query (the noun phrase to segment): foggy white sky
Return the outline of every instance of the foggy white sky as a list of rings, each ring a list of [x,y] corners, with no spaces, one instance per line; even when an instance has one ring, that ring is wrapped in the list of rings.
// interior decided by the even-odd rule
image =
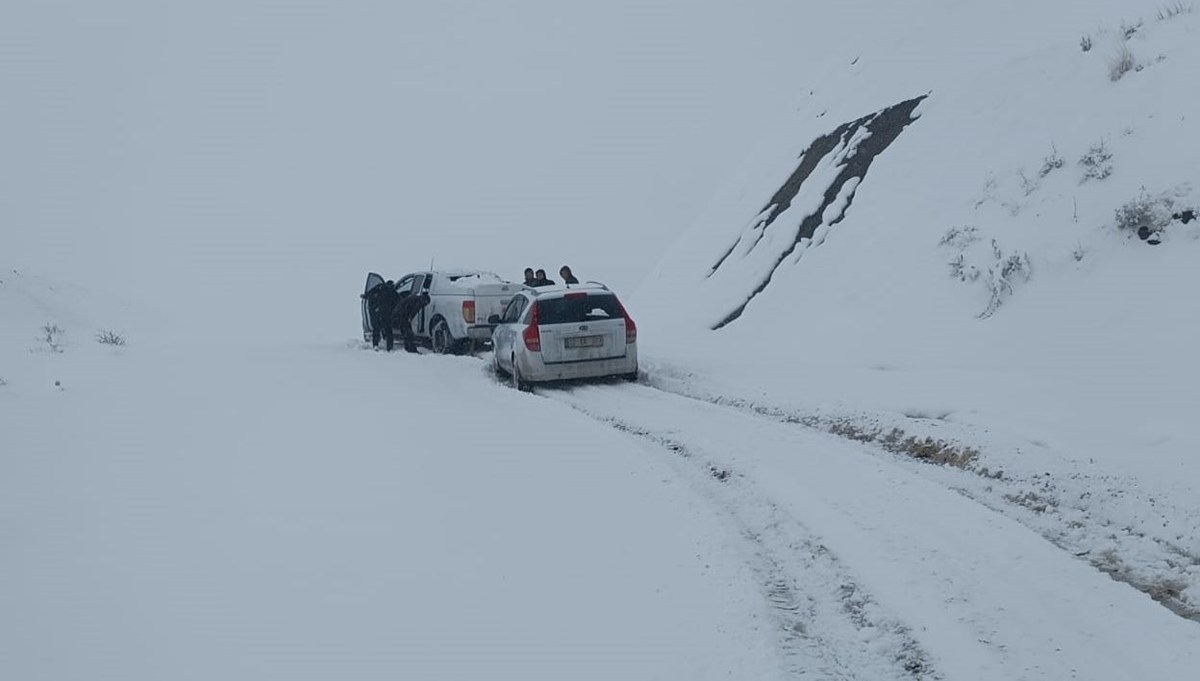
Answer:
[[[601,2],[173,2],[17,2],[0,9],[0,83],[6,95],[0,114],[0,203],[4,264],[153,295],[168,278],[173,300],[184,298],[200,315],[237,324],[263,311],[255,292],[289,281],[297,298],[272,303],[284,315],[298,309],[335,332],[354,319],[353,295],[368,268],[391,276],[435,262],[489,268],[514,278],[525,264],[555,270],[566,261],[581,275],[631,289],[704,207],[704,201],[759,139],[758,125],[784,116],[806,79],[788,3]]]

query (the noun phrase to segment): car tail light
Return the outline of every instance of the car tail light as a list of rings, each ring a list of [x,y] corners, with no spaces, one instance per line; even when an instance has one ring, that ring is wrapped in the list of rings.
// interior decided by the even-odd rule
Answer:
[[[626,341],[627,344],[631,344],[637,341],[637,326],[622,304],[618,300],[618,306],[625,321]]]
[[[464,321],[468,324],[475,324],[476,312],[475,301],[472,300],[462,301],[462,316]]]
[[[540,352],[540,332],[538,324],[538,306],[535,301],[532,308],[528,325],[522,333],[523,341],[528,351],[535,352]]]

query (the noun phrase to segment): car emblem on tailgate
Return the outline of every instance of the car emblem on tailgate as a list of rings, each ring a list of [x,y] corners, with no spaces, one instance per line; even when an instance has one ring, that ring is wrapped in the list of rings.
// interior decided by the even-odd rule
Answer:
[[[579,328],[580,331],[587,331],[589,327],[587,326],[589,325],[583,325],[579,326]]]

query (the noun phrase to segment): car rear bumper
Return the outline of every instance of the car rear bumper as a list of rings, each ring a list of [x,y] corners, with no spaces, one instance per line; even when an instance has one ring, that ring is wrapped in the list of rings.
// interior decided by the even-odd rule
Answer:
[[[479,326],[471,326],[467,328],[467,337],[474,340],[482,340],[489,341],[491,340],[494,327],[485,325]]]
[[[637,354],[633,350],[622,357],[617,358],[548,364],[531,358],[519,357],[518,362],[522,364],[521,371],[523,379],[532,382],[543,382],[604,377],[631,374],[638,370]]]

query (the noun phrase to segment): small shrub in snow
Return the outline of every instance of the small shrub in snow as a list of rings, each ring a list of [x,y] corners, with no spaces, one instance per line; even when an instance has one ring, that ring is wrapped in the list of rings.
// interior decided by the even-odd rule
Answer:
[[[949,229],[939,242],[938,246],[951,246],[961,251],[971,244],[979,240],[977,232],[977,228],[970,226],[965,227],[957,227]]]
[[[127,343],[125,337],[110,330],[107,330],[96,333],[96,339],[98,343],[106,345],[119,346],[123,346]]]
[[[1090,52],[1093,46],[1093,42],[1090,35],[1084,35],[1080,41],[1081,50],[1085,53]]]
[[[1128,40],[1138,33],[1141,28],[1143,27],[1144,23],[1140,18],[1136,24],[1132,24],[1122,21],[1120,28],[1121,33],[1125,40]]]
[[[1062,157],[1058,153],[1056,148],[1052,143],[1052,150],[1050,155],[1044,157],[1042,165],[1038,172],[1039,178],[1044,178],[1054,171],[1062,168],[1064,164]]]
[[[1024,169],[1019,169],[1018,175],[1024,195],[1029,196],[1037,190],[1039,186],[1037,181],[1028,177],[1025,173]],[[1017,211],[1014,211],[1014,215],[1019,212],[1019,208]]]
[[[967,263],[963,253],[960,253],[948,262],[951,277],[955,278],[963,282],[973,281],[977,280],[980,275],[980,271],[973,265]]]
[[[1019,253],[1005,254],[1000,248],[997,242],[993,238],[992,245],[994,263],[989,267],[984,281],[989,289],[990,297],[987,307],[979,316],[982,320],[988,318],[994,314],[1012,294],[1014,284],[1020,281],[1027,281],[1031,278],[1032,270],[1031,263],[1027,253]]]
[[[7,381],[2,377],[0,377],[0,387],[3,387],[8,385]]]
[[[940,246],[952,248],[957,252],[948,262],[951,277],[963,282],[982,281],[988,291],[989,299],[986,308],[977,316],[982,319],[992,316],[1012,294],[1016,283],[1029,280],[1032,273],[1031,263],[1027,253],[1004,253],[996,240],[992,238],[990,252],[983,246],[974,246],[981,239],[975,227],[952,228],[939,242]],[[990,261],[986,267],[976,265],[972,260]]]
[[[50,351],[56,353],[63,353],[62,340],[65,331],[55,324],[47,324],[42,327],[42,335],[39,339],[45,343]]]
[[[1138,69],[1138,65],[1135,57],[1127,45],[1123,45],[1114,56],[1110,58],[1108,63],[1110,80],[1114,82],[1119,81],[1123,76],[1131,71]]]
[[[1081,262],[1084,258],[1086,254],[1086,249],[1080,244],[1073,250],[1071,255],[1075,262]]]
[[[1142,240],[1158,242],[1157,237],[1173,219],[1175,212],[1174,200],[1168,195],[1152,197],[1143,189],[1138,197],[1117,208],[1115,212],[1115,223],[1119,230],[1135,234]]]
[[[1194,10],[1191,5],[1180,0],[1174,3],[1164,6],[1158,10],[1157,17],[1159,21],[1163,21],[1171,19],[1186,13],[1190,13]]]
[[[979,277],[980,273],[976,267],[966,261],[965,252],[971,245],[979,240],[977,228],[969,226],[952,228],[945,234],[939,242],[939,246],[953,248],[957,253],[948,263],[951,277],[963,282],[974,281]]]
[[[1079,160],[1079,164],[1083,170],[1082,183],[1091,180],[1103,180],[1112,174],[1113,168],[1111,163],[1112,155],[1105,142],[1102,140],[1090,148]]]

